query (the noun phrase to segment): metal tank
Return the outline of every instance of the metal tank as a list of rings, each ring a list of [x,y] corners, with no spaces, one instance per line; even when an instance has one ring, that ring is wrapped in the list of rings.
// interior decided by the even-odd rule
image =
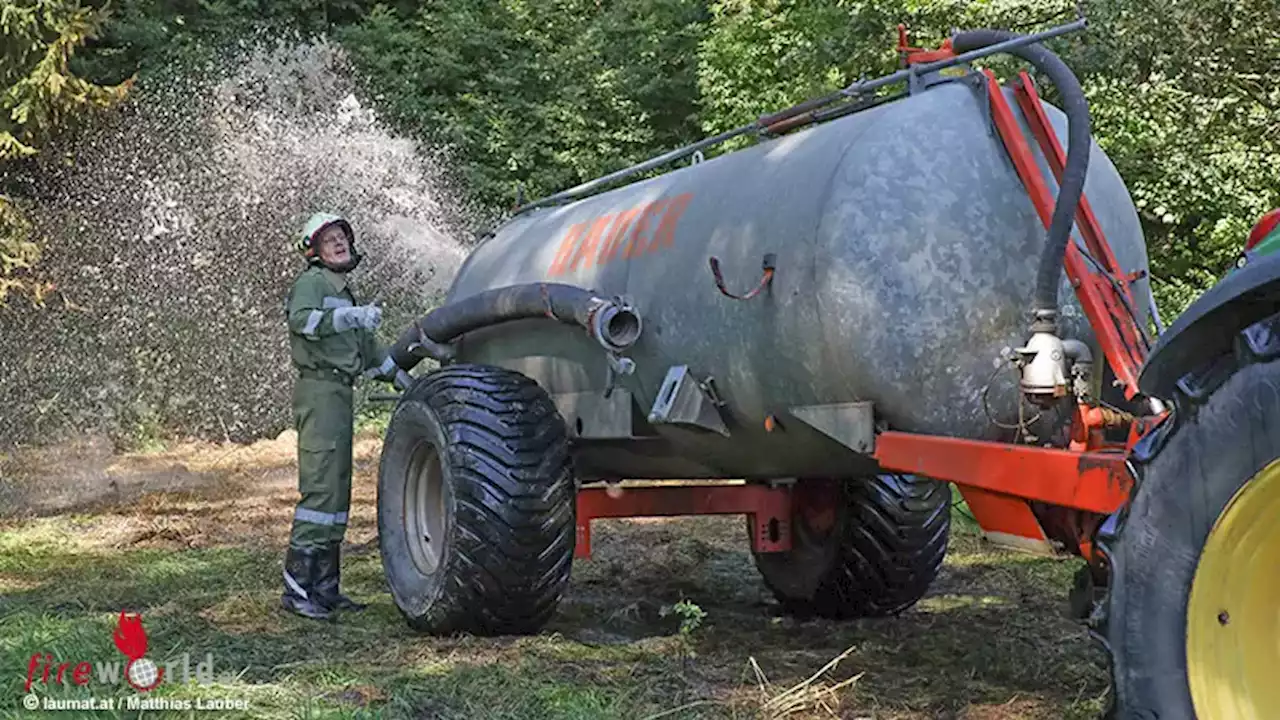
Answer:
[[[539,282],[563,283],[628,300],[644,320],[638,341],[613,361],[582,329],[532,318],[470,331],[453,346],[458,360],[496,365],[527,374],[552,395],[575,438],[575,463],[582,479],[843,476],[875,469],[859,444],[868,423],[903,431],[966,438],[996,438],[1000,433],[989,418],[1017,419],[1017,376],[997,371],[984,408],[984,387],[1008,350],[1027,338],[1027,307],[1047,234],[992,124],[984,85],[973,73],[858,112],[569,204],[532,209],[512,219],[476,248],[454,279],[447,305],[495,288]],[[1084,189],[1094,212],[1126,273],[1147,268],[1147,259],[1138,217],[1117,170],[1094,143]],[[1084,340],[1102,357],[1064,274],[1059,294],[1059,336]],[[1067,117],[1045,104],[1060,141],[1067,147]],[[772,266],[767,286],[750,298],[734,299],[759,285]],[[1143,279],[1134,291],[1142,298],[1149,294]]]

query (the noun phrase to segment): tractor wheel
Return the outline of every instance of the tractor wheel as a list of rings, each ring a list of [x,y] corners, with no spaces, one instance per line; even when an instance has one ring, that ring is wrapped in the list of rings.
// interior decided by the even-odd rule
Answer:
[[[385,434],[378,483],[378,526],[382,562],[393,599],[412,628],[435,634],[466,632],[480,635],[537,633],[554,613],[570,576],[575,540],[575,490],[565,424],[547,394],[534,381],[514,371],[479,365],[452,365],[419,378],[403,396]]]
[[[792,550],[780,553],[758,553],[754,559],[766,585],[789,614],[840,619],[897,615],[915,604],[926,592],[939,570],[947,549],[950,520],[950,488],[946,484],[931,479],[900,475],[881,475],[859,480],[802,479],[795,484],[792,522]]]
[[[1094,626],[1110,649],[1113,692],[1111,718],[1228,720],[1274,717],[1280,706],[1280,685],[1274,678],[1280,663],[1280,616],[1276,611],[1280,590],[1280,399],[1280,314],[1241,335],[1235,349],[1184,380],[1175,413],[1133,451],[1137,492],[1114,529],[1099,535],[1100,546],[1110,560],[1110,588]]]

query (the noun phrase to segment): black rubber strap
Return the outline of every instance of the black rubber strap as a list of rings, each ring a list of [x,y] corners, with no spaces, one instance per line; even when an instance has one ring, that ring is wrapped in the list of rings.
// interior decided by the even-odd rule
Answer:
[[[750,300],[770,285],[776,271],[776,254],[769,253],[764,256],[762,265],[763,275],[756,287],[744,295],[739,296],[729,292],[726,287],[718,258],[711,256],[709,262],[716,286],[720,293],[727,297],[737,300]]]

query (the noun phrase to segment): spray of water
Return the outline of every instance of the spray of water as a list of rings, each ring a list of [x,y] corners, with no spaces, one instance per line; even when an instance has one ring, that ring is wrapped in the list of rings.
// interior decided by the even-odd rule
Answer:
[[[359,299],[384,305],[383,342],[390,341],[409,319],[438,303],[465,254],[467,212],[442,179],[443,158],[389,132],[359,99],[358,87],[339,47],[323,41],[275,41],[228,55],[224,61],[139,85],[132,101],[108,122],[51,153],[37,181],[37,225],[49,242],[43,267],[59,285],[42,312],[15,305],[0,314],[0,443],[34,443],[86,432],[106,432],[115,437],[172,429],[189,436],[239,441],[275,434],[291,425],[291,374],[283,309],[288,288],[304,264],[291,246],[304,220],[314,211],[337,212],[352,221],[364,262],[351,276]]]

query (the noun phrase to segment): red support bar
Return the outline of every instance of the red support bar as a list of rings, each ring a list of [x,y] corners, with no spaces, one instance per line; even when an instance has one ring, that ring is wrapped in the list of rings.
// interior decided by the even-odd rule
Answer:
[[[791,549],[790,523],[792,506],[790,487],[775,488],[756,484],[740,485],[689,485],[624,488],[612,498],[604,488],[583,488],[577,494],[577,539],[574,557],[590,558],[590,521],[599,518],[616,518],[695,515],[741,514],[748,515],[753,550],[757,552],[783,552]]]
[[[1024,71],[1019,74],[1015,97],[1056,179],[1060,182],[1065,171],[1066,154],[1055,132],[1049,131],[1052,127],[1030,76]],[[1107,242],[1086,197],[1081,196],[1076,221],[1091,255],[1110,273],[1119,280],[1124,278],[1118,261]],[[1127,297],[1132,302],[1127,282],[1121,282]]]
[[[1046,553],[1052,553],[1050,541],[1027,501],[1009,495],[971,486],[959,486],[959,491],[987,539],[995,544],[1027,551]]]
[[[1118,452],[1083,452],[888,431],[877,436],[874,456],[885,470],[925,476],[1033,501],[1104,514],[1113,513],[1128,501],[1132,480],[1126,466],[1126,454]]]
[[[951,39],[947,38],[937,50],[930,50],[909,46],[907,39],[907,29],[905,24],[898,24],[898,30],[899,40],[896,49],[900,56],[909,65],[933,62],[956,57]]]
[[[1103,352],[1116,377],[1124,384],[1127,398],[1131,399],[1137,392],[1137,380],[1144,353],[1128,340],[1117,323],[1125,323],[1127,312],[1115,297],[1114,290],[1106,279],[1093,271],[1076,243],[1068,244],[1064,266],[1092,328],[1097,334]]]
[[[1051,224],[1054,203],[1047,185],[1037,166],[1034,158],[1010,106],[1004,98],[1001,87],[993,72],[988,69],[983,71],[988,80],[988,91],[993,119],[1019,176],[1027,187],[1029,196],[1043,224],[1047,227]]]
[[[1107,278],[1091,270],[1078,244],[1068,243],[1064,266],[1093,330],[1097,333],[1101,347],[1116,376],[1124,386],[1126,398],[1132,399],[1138,392],[1137,379],[1145,353],[1140,331],[1124,308],[1115,288]],[[988,69],[983,71],[986,76],[993,119],[1018,173],[1027,189],[1033,205],[1046,228],[1051,224],[1054,201],[1029,145],[993,72]],[[1027,95],[1027,108],[1033,105],[1042,111],[1026,113],[1026,118],[1036,136],[1049,145],[1042,149],[1059,178],[1065,157],[1031,87],[1028,81],[1018,88],[1019,103],[1023,94]],[[1093,243],[1102,249],[1097,261],[1104,265],[1115,261],[1094,218],[1090,226],[1091,211],[1082,196],[1077,218],[1087,241],[1093,235]]]

